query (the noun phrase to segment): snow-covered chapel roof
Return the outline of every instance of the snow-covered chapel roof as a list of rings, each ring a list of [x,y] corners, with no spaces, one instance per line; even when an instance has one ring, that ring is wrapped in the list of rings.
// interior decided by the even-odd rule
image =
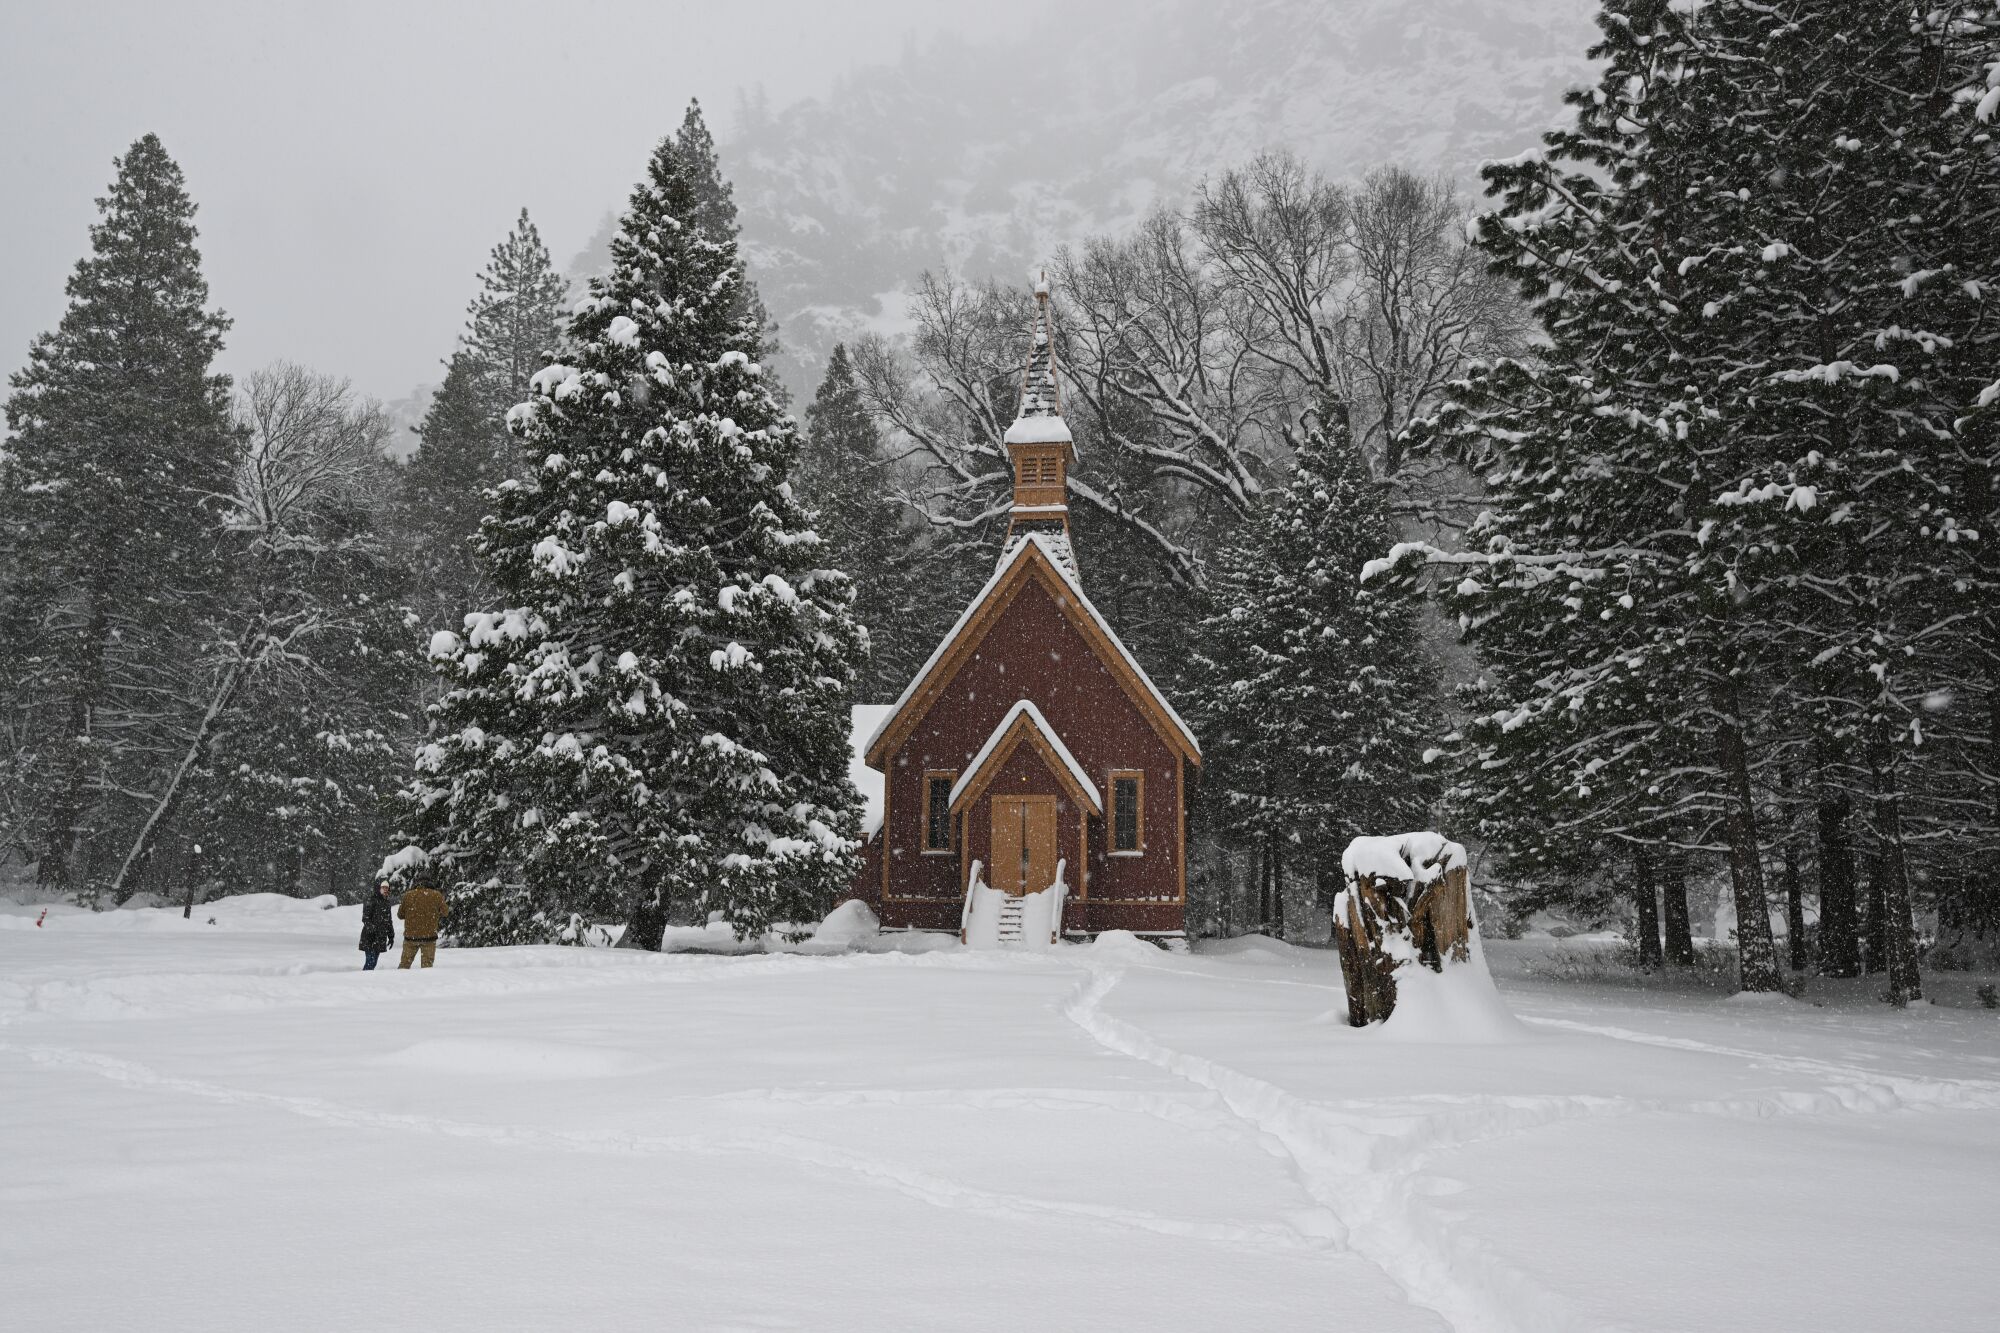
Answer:
[[[886,741],[903,729],[902,722],[919,717],[957,666],[955,650],[969,637],[980,638],[974,627],[1004,590],[1036,568],[1046,569],[1057,579],[1064,595],[1058,599],[1065,613],[1102,646],[1101,654],[1131,692],[1145,701],[1164,733],[1198,764],[1201,750],[1193,732],[1085,595],[1071,564],[1062,558],[1068,555],[1068,543],[1045,533],[1026,533],[1013,543],[995,572],[968,606],[869,737],[864,750],[870,766],[880,769],[889,756],[881,751]],[[926,707],[916,707],[921,698]]]
[[[1007,539],[996,565],[996,569],[1003,569],[1010,563],[1021,546],[1031,539],[1041,544],[1045,552],[1071,582],[1076,582],[1080,577],[1073,547],[1066,532],[1049,530],[1031,532],[1017,529]]]
[[[1023,698],[1008,711],[950,790],[949,805],[955,810],[963,799],[984,787],[988,767],[998,760],[1003,761],[1015,746],[1004,744],[1016,730],[1031,732],[1072,782],[1085,808],[1093,815],[1102,816],[1103,806],[1099,789],[1035,704]]]

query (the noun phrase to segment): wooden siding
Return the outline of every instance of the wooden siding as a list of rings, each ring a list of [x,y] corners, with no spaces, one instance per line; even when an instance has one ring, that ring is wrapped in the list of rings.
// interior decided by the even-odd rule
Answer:
[[[1185,882],[1180,748],[1169,742],[1056,599],[1068,593],[1052,579],[1029,577],[983,627],[970,627],[954,669],[940,673],[933,700],[881,756],[886,780],[881,904],[885,924],[956,929],[968,860],[990,858],[991,816],[984,799],[963,813],[960,857],[922,857],[923,778],[928,770],[963,770],[1014,704],[1023,697],[1034,702],[1101,791],[1107,791],[1112,770],[1145,774],[1143,821],[1148,837],[1143,855],[1109,857],[1105,821],[1085,819],[1032,747],[1019,747],[987,794],[1028,791],[1063,795],[1058,844],[1065,859],[1083,846],[1083,867],[1070,873],[1074,905],[1065,918],[1071,929],[1179,930]]]
[[[1017,597],[1036,588],[1083,641],[1086,650],[1126,692],[1128,698],[1167,743],[1198,765],[1199,757],[1192,738],[1113,640],[1095,623],[1088,608],[1078,605],[1070,588],[1038,544],[1030,540],[1010,560],[1002,578],[982,591],[982,598],[943,645],[869,746],[864,760],[879,772],[885,772],[931,709],[950,694],[957,676],[984,645]]]

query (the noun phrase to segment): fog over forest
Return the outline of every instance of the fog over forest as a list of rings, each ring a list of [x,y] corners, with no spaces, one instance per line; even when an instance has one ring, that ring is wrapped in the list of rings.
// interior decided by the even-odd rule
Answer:
[[[15,7],[0,17],[0,155],[10,179],[0,198],[0,366],[18,366],[32,335],[52,324],[109,161],[140,132],[156,132],[189,174],[215,299],[236,320],[222,363],[237,374],[281,356],[345,376],[413,421],[437,382],[484,256],[526,206],[556,258],[579,276],[590,271],[645,152],[697,96],[707,108],[738,196],[752,270],[798,358],[784,370],[795,390],[808,390],[827,345],[858,328],[899,329],[906,285],[928,265],[1018,280],[1059,242],[1131,226],[1153,202],[1184,197],[1203,174],[1283,146],[1342,176],[1391,161],[1450,174],[1473,191],[1479,160],[1520,151],[1557,110],[1560,90],[1586,75],[1591,6],[1583,0],[1260,0],[1247,4],[1025,1],[1000,8],[885,0],[839,5],[770,0],[750,10],[631,1],[592,5],[563,20],[534,4],[283,6],[103,4]]]

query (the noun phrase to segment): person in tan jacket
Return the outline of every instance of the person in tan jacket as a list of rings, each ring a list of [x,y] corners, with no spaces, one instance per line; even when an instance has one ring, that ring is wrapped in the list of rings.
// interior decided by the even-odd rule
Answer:
[[[420,952],[424,969],[433,966],[440,925],[449,909],[444,895],[436,889],[421,882],[403,895],[397,909],[397,916],[406,923],[399,969],[409,969]]]

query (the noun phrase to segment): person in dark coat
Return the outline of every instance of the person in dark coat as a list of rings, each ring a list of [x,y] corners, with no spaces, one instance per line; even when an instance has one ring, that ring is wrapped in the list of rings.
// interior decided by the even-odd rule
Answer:
[[[390,885],[381,882],[363,902],[363,916],[359,947],[364,953],[364,970],[373,970],[382,954],[394,946],[394,930],[390,898]]]

